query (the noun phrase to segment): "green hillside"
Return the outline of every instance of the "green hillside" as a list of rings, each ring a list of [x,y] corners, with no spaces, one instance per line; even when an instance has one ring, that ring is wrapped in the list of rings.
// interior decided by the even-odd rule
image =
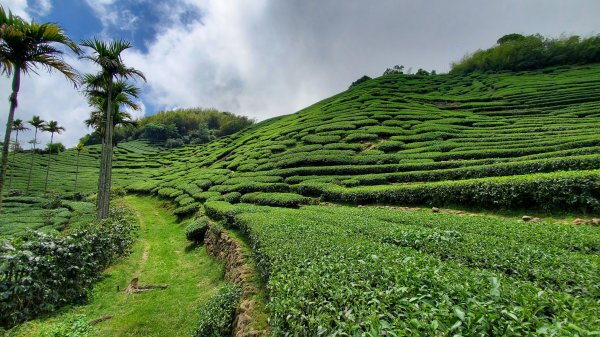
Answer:
[[[600,166],[600,138],[596,130],[600,114],[600,65],[570,68],[551,68],[536,72],[489,74],[419,76],[387,75],[364,83],[294,114],[262,122],[232,137],[214,142],[204,147],[189,147],[171,152],[166,158],[175,162],[148,181],[144,178],[127,186],[131,191],[154,192],[186,201],[212,199],[234,192],[244,194],[254,192],[295,193],[328,201],[356,204],[378,203],[404,205],[454,205],[493,208],[529,208],[553,210],[599,211],[598,170]]]
[[[139,141],[119,144],[115,164],[115,185],[133,193],[154,194],[176,203],[175,214],[183,216],[199,212],[244,235],[265,285],[269,322],[274,336],[396,336],[502,335],[583,336],[600,332],[600,227],[556,223],[552,221],[524,222],[514,218],[404,207],[454,207],[470,210],[529,212],[591,217],[600,212],[600,64],[513,73],[417,76],[413,75],[387,75],[362,83],[296,113],[263,121],[235,134],[206,144],[161,151]],[[72,193],[75,152],[70,150],[53,158],[52,189],[62,193]],[[82,192],[94,192],[98,149],[92,148],[82,156]],[[26,187],[27,154],[18,155],[12,189]],[[36,170],[35,191],[42,192],[42,170]],[[36,165],[45,168],[41,156]]]

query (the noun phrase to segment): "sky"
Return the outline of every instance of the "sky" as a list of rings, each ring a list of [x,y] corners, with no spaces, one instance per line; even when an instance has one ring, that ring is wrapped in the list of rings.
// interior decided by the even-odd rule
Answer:
[[[95,37],[103,39],[126,39],[135,47],[124,54],[124,63],[144,72],[148,81],[142,84],[141,110],[133,115],[139,117],[160,111],[186,107],[214,108],[248,116],[258,121],[280,115],[293,113],[320,100],[347,89],[350,83],[364,75],[379,77],[386,68],[399,64],[415,71],[419,68],[447,72],[452,61],[457,61],[468,52],[491,47],[500,36],[510,33],[536,34],[555,37],[562,34],[587,36],[600,33],[600,0],[500,0],[494,1],[468,0],[361,0],[169,0],[1,0],[0,4],[28,20],[59,23],[74,41]],[[23,77],[16,117],[27,121],[35,114],[46,120],[57,120],[67,131],[54,138],[69,147],[76,145],[80,137],[92,131],[82,123],[90,111],[83,96],[59,73],[48,73],[41,69],[38,73]],[[9,106],[10,79],[3,76],[0,80],[0,118],[2,139]],[[99,71],[91,64],[67,53],[64,59],[82,73]],[[33,132],[20,133],[21,142],[26,149]],[[50,135],[41,135],[42,147]]]

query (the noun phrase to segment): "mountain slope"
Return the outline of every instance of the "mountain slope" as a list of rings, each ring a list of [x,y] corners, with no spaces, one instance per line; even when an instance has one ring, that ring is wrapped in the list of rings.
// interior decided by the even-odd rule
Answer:
[[[596,130],[600,120],[600,65],[580,67],[564,67],[517,73],[420,76],[388,75],[366,82],[296,113],[262,122],[232,137],[216,141],[204,147],[191,147],[175,150],[166,157],[175,163],[154,176],[153,180],[133,183],[127,187],[135,191],[152,191],[196,202],[233,192],[293,192],[327,201],[397,204],[459,204],[463,206],[599,210],[598,169],[600,165],[600,137]]]

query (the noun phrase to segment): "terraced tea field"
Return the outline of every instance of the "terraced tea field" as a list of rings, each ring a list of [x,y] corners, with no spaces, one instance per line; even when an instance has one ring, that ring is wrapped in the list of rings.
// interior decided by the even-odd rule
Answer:
[[[422,208],[375,208],[368,205],[457,207],[462,209],[576,216],[591,218],[600,212],[600,65],[551,68],[531,72],[487,74],[418,76],[389,75],[370,80],[292,115],[274,118],[254,125],[237,134],[200,146],[190,146],[167,151],[154,150],[140,142],[120,144],[115,165],[115,184],[133,193],[154,194],[176,203],[175,214],[182,216],[200,213],[232,229],[242,232],[251,246],[269,298],[268,311],[273,336],[404,336],[497,335],[586,336],[600,333],[600,227],[588,225],[557,224],[551,221],[522,222],[515,218],[432,213]],[[56,156],[57,177],[51,188],[64,192],[71,192],[74,152]],[[97,150],[91,149],[86,155],[82,191],[94,192]],[[13,186],[24,187],[24,175],[18,174]],[[40,179],[35,180],[36,190],[41,191]],[[26,167],[26,157],[16,167]]]
[[[364,208],[309,206],[298,210],[213,201],[204,205],[207,214],[247,233],[271,299],[269,306],[273,336],[361,335],[365,333],[375,336],[396,335],[435,336],[458,335],[474,336],[507,335],[582,335],[600,329],[599,281],[600,273],[600,231],[594,227],[574,227],[550,224],[536,224],[488,218]]]
[[[70,149],[64,152],[50,155],[44,154],[19,153],[9,157],[9,168],[6,185],[7,189],[22,192],[27,191],[29,176],[31,169],[31,181],[29,185],[29,193],[38,193],[50,192],[59,193],[73,193],[78,192],[86,194],[97,192],[99,158],[101,150],[99,144],[87,148],[78,155],[76,149]],[[165,163],[155,159],[162,150],[142,141],[133,141],[119,144],[114,150],[115,156],[113,167],[113,177],[116,186],[123,185],[134,176],[148,174],[153,169],[162,167]],[[46,189],[46,175],[48,171],[48,185]],[[74,184],[77,175],[77,186]]]
[[[232,203],[240,202],[291,207],[322,202],[352,204],[419,205],[553,212],[596,213],[600,210],[600,137],[596,130],[600,122],[600,65],[509,74],[422,77],[386,76],[364,83],[297,113],[262,122],[233,137],[204,146],[178,149],[168,156],[175,163],[148,178],[126,185],[130,191],[156,194],[176,201],[182,214],[202,208],[209,216],[247,233],[272,301],[268,304],[274,336],[357,335],[581,335],[600,330],[598,295],[600,232],[597,227],[526,223],[510,220],[364,208],[309,206],[294,210]]]
[[[25,233],[26,229],[41,230],[61,229],[73,222],[78,223],[93,220],[94,203],[69,201],[76,192],[85,195],[92,194],[97,191],[99,157],[101,150],[99,146],[90,146],[78,155],[76,149],[70,149],[64,152],[49,156],[45,154],[17,153],[14,157],[10,155],[9,170],[6,186],[8,190],[29,196],[6,197],[0,220],[0,236],[11,236]],[[167,163],[158,159],[161,149],[141,141],[121,143],[115,150],[115,161],[113,165],[113,179],[116,187],[122,186],[137,177],[148,175],[155,169],[161,167]],[[61,205],[49,207],[47,205],[57,198],[63,200]],[[48,183],[46,187],[46,175],[48,175]],[[31,169],[31,181],[29,178]]]
[[[464,207],[586,211],[600,211],[598,173],[600,166],[600,137],[596,130],[600,122],[600,65],[572,68],[552,68],[541,71],[512,74],[413,76],[390,75],[371,80],[292,115],[275,118],[258,124],[230,138],[219,140],[203,147],[188,147],[176,150],[164,157],[175,163],[153,175],[151,181],[143,177],[125,187],[133,191],[152,192],[177,199],[181,206],[196,205],[207,199],[221,199],[233,193],[293,193],[319,200],[352,204],[457,205]],[[296,204],[306,202],[306,198],[296,197]],[[278,199],[277,194],[269,194],[269,198]]]
[[[69,226],[81,224],[85,224],[93,220],[94,204],[87,202],[81,202],[42,197],[25,196],[21,197],[8,197],[3,200],[3,212],[0,218],[0,238],[23,234],[29,229],[46,232],[53,232],[62,230]]]

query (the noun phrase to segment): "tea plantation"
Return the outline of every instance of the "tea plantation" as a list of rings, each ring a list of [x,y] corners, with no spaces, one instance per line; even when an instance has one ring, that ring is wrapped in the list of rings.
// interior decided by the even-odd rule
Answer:
[[[444,207],[477,210],[591,217],[600,213],[600,65],[546,68],[537,71],[433,75],[387,75],[367,81],[291,115],[273,118],[205,145],[165,150],[140,141],[122,143],[116,148],[115,185],[132,193],[157,195],[175,203],[174,213],[182,217],[200,212],[245,235],[266,288],[271,329],[274,336],[480,336],[497,335],[586,336],[600,333],[600,227],[551,222],[522,222],[516,217],[434,213],[422,207]],[[80,155],[78,190],[74,190],[77,153],[73,150],[52,156],[49,189],[58,193],[95,192],[99,148],[91,147]],[[18,154],[11,189],[25,190],[31,156]],[[43,192],[47,157],[34,155],[33,193]],[[51,222],[32,221],[32,229]]]

